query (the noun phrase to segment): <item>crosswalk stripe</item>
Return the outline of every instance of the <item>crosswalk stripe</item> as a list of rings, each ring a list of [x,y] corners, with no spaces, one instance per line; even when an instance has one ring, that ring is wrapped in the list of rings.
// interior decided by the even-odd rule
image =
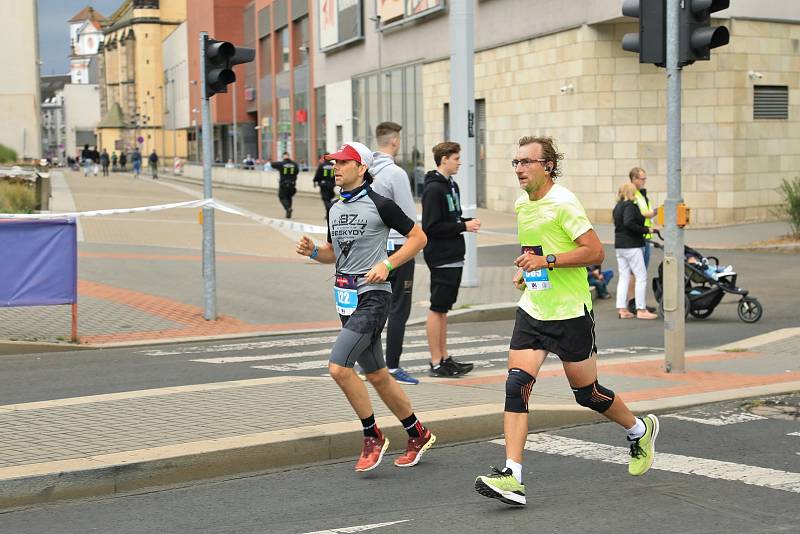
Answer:
[[[252,368],[274,371],[281,371],[285,372],[310,370],[326,368],[329,360],[318,360],[258,366],[252,366]],[[475,356],[487,354],[504,353],[508,351],[508,343],[505,344],[455,349],[447,351],[450,356]],[[403,362],[416,359],[423,359],[428,360],[431,354],[427,351],[421,351],[408,353],[404,353],[402,357]],[[424,371],[428,366],[421,366]]]
[[[747,412],[734,412],[726,414],[721,414],[717,417],[709,417],[705,418],[697,417],[692,417],[675,414],[666,415],[666,417],[712,426],[723,426],[752,421],[768,419],[765,417]]]
[[[150,349],[138,351],[140,353],[151,356],[165,356],[187,354],[196,354],[237,351],[304,346],[319,344],[328,344],[332,343],[336,340],[336,336],[322,336],[302,339],[285,339],[215,345],[201,346],[176,347],[168,349]],[[407,331],[405,337],[407,338],[427,336],[424,330]],[[459,332],[449,332],[455,334]]]
[[[189,361],[216,364],[237,363],[241,363],[259,361],[267,361],[281,359],[295,359],[305,357],[325,355],[329,354],[331,349],[327,348],[318,350],[298,352],[273,354],[269,355],[258,355],[234,357],[215,358],[193,359]],[[487,335],[485,336],[475,336],[455,337],[447,340],[449,345],[463,344],[508,339],[504,336],[496,335]],[[419,341],[404,344],[404,348],[410,348],[427,346],[427,341]]]
[[[777,490],[800,493],[800,473],[791,472],[709,459],[657,452],[651,469],[683,474],[698,475],[713,479],[733,481]],[[628,464],[628,450],[624,448],[542,433],[529,435],[525,444],[525,449],[530,451],[618,464]],[[504,439],[490,441],[494,444],[504,445]]]
[[[349,534],[371,530],[372,530],[411,521],[412,520],[406,519],[407,520],[402,520],[387,522],[372,524],[362,525],[347,527],[341,527],[305,533],[306,534]]]

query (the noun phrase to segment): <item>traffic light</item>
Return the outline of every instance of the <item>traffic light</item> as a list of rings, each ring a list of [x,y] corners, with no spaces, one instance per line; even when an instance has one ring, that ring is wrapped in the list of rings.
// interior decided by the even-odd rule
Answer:
[[[237,80],[233,69],[235,65],[253,61],[255,57],[255,50],[251,48],[235,47],[231,42],[220,41],[205,37],[203,45],[205,53],[204,69],[205,73],[205,97],[209,98],[218,93],[227,93],[227,86]]]
[[[639,53],[640,63],[651,63],[661,67],[666,66],[666,0],[625,0],[622,9],[622,14],[626,16],[640,19],[638,33],[629,33],[624,35],[622,41],[622,48],[627,51]]]
[[[723,46],[729,43],[729,31],[725,26],[710,27],[710,19],[712,13],[729,8],[730,0],[685,0],[685,7],[680,10],[680,40],[679,67],[691,64],[698,60],[710,60],[710,49]]]

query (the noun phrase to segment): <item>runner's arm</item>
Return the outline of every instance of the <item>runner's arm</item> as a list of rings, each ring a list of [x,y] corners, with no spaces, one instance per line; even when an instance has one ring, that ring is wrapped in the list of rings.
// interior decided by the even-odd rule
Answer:
[[[596,264],[601,264],[605,256],[604,250],[600,241],[595,231],[591,228],[574,240],[578,247],[568,252],[556,254],[556,260],[555,268],[574,267],[584,267]],[[526,271],[538,270],[547,268],[547,262],[545,257],[527,253],[519,256],[515,261],[515,265]]]
[[[313,254],[316,246],[318,252],[313,259],[321,263],[335,263],[336,259],[332,244],[327,242],[318,246],[307,236],[303,234],[296,244],[296,252],[301,255],[309,257]]]

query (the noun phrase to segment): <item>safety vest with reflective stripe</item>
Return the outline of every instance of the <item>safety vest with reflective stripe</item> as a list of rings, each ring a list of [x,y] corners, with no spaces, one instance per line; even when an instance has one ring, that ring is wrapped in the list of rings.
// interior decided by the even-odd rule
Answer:
[[[644,196],[638,189],[635,195],[634,201],[639,208],[642,214],[653,211],[648,200]],[[653,226],[652,218],[646,216],[644,225],[649,228]],[[652,239],[652,234],[648,233],[644,235],[645,239]]]

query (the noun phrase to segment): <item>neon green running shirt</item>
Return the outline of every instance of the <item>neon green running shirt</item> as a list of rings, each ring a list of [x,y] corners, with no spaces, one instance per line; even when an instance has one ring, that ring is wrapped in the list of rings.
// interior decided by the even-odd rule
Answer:
[[[564,187],[556,183],[543,198],[537,201],[530,200],[527,193],[518,198],[515,204],[515,211],[517,215],[518,235],[522,247],[541,247],[542,255],[553,254],[557,256],[578,247],[574,240],[593,228],[582,205],[573,193]],[[534,290],[526,288],[519,302],[519,306],[532,317],[539,320],[561,320],[584,316],[584,305],[588,311],[593,309],[585,267],[559,267],[557,262],[554,270],[546,273],[550,282],[546,289]]]

